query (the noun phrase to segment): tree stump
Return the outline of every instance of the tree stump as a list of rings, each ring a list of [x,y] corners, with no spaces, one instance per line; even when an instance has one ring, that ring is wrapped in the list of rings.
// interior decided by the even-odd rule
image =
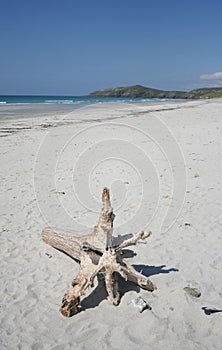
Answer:
[[[69,233],[47,227],[43,229],[42,234],[43,241],[53,247],[69,255],[80,263],[80,267],[79,272],[74,279],[70,288],[65,292],[60,310],[64,316],[70,317],[78,313],[81,309],[80,298],[88,287],[93,287],[94,280],[97,274],[101,273],[104,275],[108,298],[113,305],[118,305],[120,301],[120,294],[117,279],[118,274],[122,276],[127,282],[127,280],[134,282],[142,288],[149,291],[153,291],[157,288],[149,279],[137,271],[124,260],[124,248],[135,244],[139,241],[147,238],[151,235],[150,231],[146,232],[142,231],[137,233],[124,236],[113,237],[113,223],[115,216],[110,201],[109,188],[104,188],[102,194],[102,207],[98,222],[90,233],[86,234]]]

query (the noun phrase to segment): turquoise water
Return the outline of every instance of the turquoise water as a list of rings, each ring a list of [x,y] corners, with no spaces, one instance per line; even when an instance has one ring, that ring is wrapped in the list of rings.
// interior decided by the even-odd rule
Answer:
[[[28,104],[46,104],[51,105],[49,104],[75,105],[80,107],[85,105],[99,103],[113,103],[124,102],[157,101],[162,101],[166,99],[159,99],[137,98],[119,98],[105,97],[97,98],[99,97],[81,96],[20,96],[11,96],[7,95],[5,96],[1,95],[0,98],[0,105],[6,105],[11,104],[9,105]]]

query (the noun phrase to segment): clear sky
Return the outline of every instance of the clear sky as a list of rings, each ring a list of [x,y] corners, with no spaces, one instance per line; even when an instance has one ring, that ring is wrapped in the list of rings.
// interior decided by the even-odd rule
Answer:
[[[83,95],[100,88],[138,84],[161,89],[177,89],[186,90],[206,86],[222,86],[222,0],[151,0],[8,0],[1,1],[0,12],[0,94],[40,94]]]

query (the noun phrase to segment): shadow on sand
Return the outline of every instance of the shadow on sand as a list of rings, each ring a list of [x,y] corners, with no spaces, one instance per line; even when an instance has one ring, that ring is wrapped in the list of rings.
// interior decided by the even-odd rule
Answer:
[[[178,272],[179,270],[175,268],[165,269],[166,265],[155,266],[139,265],[132,265],[134,268],[136,270],[144,275],[144,276],[149,277],[154,275],[163,274],[167,274],[171,272]]]
[[[93,308],[99,305],[103,300],[107,298],[107,294],[103,275],[101,273],[98,277],[98,285],[86,298],[81,301],[81,310],[84,311],[87,309]],[[179,270],[175,268],[164,269],[166,265],[155,266],[141,265],[132,265],[134,269],[141,273],[146,277],[148,277],[159,274],[167,274],[171,272],[178,272]],[[125,294],[130,291],[136,291],[137,293],[140,291],[140,287],[134,283],[129,281],[125,281],[119,274],[118,281],[121,298]]]

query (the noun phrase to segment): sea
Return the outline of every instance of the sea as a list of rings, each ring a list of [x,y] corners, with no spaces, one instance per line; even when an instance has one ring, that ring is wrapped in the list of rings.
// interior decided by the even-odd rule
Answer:
[[[41,96],[37,95],[33,96],[29,95],[25,96],[21,95],[0,95],[0,105],[6,105],[11,104],[9,105],[28,104],[46,104],[50,105],[51,104],[78,105],[82,106],[91,104],[102,103],[116,103],[120,102],[122,103],[135,102],[158,101],[163,101],[167,99],[139,98],[128,98],[120,97],[116,98],[110,97],[104,97],[82,96]]]

